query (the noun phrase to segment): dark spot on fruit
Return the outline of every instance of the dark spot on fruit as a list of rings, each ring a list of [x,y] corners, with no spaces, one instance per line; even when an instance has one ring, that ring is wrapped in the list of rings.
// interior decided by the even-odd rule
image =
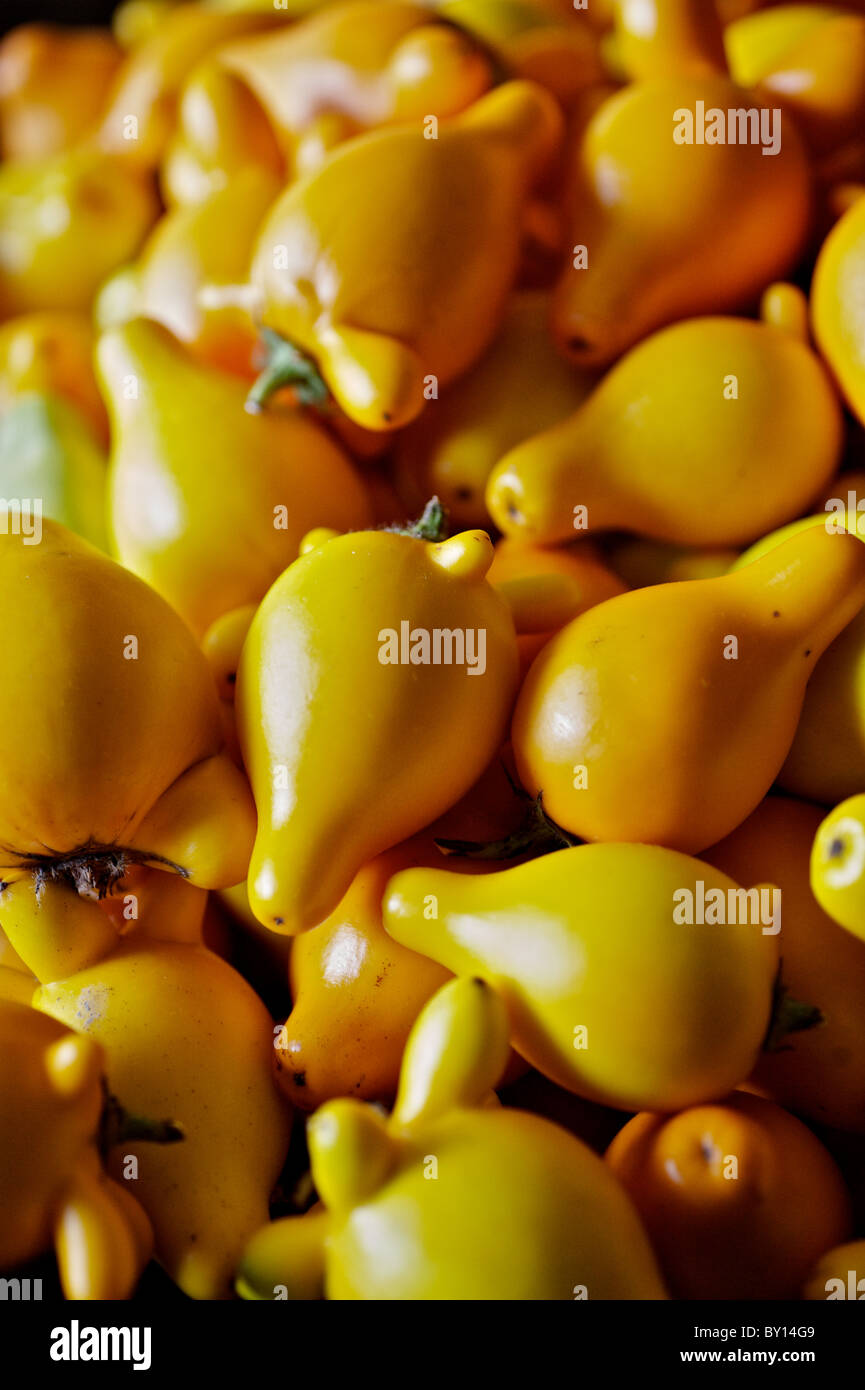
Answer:
[[[780,617],[780,613],[778,610],[774,610],[772,615],[775,619],[776,618]]]
[[[235,684],[237,677],[235,672],[230,672],[227,677],[228,684]]]
[[[804,653],[804,655],[807,659],[811,654],[811,649],[806,649]]]
[[[294,1073],[293,1078],[294,1085],[302,1089],[306,1084],[306,1078],[305,1071],[304,1071]]]
[[[284,919],[280,917],[274,917],[273,921],[274,921],[275,925],[283,925]]]
[[[839,837],[834,837],[830,843],[828,849],[828,858],[833,859],[839,858],[844,854],[845,848],[844,841]]]

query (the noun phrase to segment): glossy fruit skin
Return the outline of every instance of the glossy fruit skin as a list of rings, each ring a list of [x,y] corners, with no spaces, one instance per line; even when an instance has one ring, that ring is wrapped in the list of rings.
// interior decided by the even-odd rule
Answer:
[[[22,967],[33,975],[33,985],[60,980],[91,967],[112,954],[122,939],[132,936],[200,945],[208,893],[177,874],[142,865],[133,865],[99,901],[75,891],[74,885],[63,882],[42,881],[31,874],[17,879],[0,891],[0,920],[6,937],[20,955]]]
[[[186,76],[212,49],[236,36],[281,24],[285,18],[271,8],[269,13],[224,13],[199,5],[180,5],[174,13],[168,12],[149,37],[131,51],[119,74],[99,127],[98,140],[103,149],[141,167],[153,169],[158,162],[173,129],[178,95]],[[131,135],[128,121],[131,115],[138,124]]]
[[[420,417],[397,437],[394,474],[401,494],[410,511],[418,511],[430,495],[438,495],[448,512],[451,526],[487,526],[490,520],[484,498],[486,482],[497,461],[515,445],[547,428],[580,407],[594,382],[590,374],[577,372],[563,360],[550,340],[548,325],[549,295],[534,291],[513,295],[497,336],[478,364],[450,387]]]
[[[554,1082],[587,1098],[622,1109],[672,1110],[721,1095],[750,1074],[767,1028],[777,955],[775,938],[751,924],[681,926],[674,921],[675,892],[693,887],[704,873],[702,864],[677,853],[644,844],[573,847],[479,879],[419,868],[398,874],[388,885],[384,905],[385,930],[400,944],[425,953],[459,975],[480,975],[502,993],[509,1010],[512,1046]],[[733,881],[706,870],[705,885],[729,891]],[[577,1047],[577,1027],[586,1027],[588,1046]]]
[[[211,886],[239,880],[248,850],[253,812],[245,781],[224,753],[217,701],[209,669],[186,627],[162,600],[135,577],[54,522],[43,520],[41,544],[31,545],[19,534],[0,535],[0,575],[9,606],[0,741],[3,771],[2,811],[0,819],[3,877],[7,883],[41,857],[74,857],[89,849],[135,849],[180,865],[193,883]],[[130,635],[137,640],[137,660],[126,659]],[[34,681],[41,698],[33,699]]]
[[[420,123],[431,114],[441,121],[460,113],[486,92],[492,83],[492,61],[467,32],[437,22],[435,13],[423,5],[379,0],[354,0],[350,4],[329,5],[300,24],[227,44],[218,51],[218,65],[250,94],[270,123],[288,170],[286,181],[319,167],[335,144],[367,130],[396,122]],[[196,128],[181,124],[181,136],[195,152]]]
[[[189,208],[206,201],[245,174],[270,178],[281,188],[286,180],[285,162],[269,118],[247,86],[221,64],[219,49],[194,68],[180,93],[174,130],[160,162],[159,181],[164,200],[171,209]]]
[[[744,17],[726,28],[724,42],[733,79],[743,87],[756,89],[764,99],[788,111],[809,145],[817,154],[829,151],[858,135],[865,110],[865,18],[841,7],[794,4]]]
[[[426,1005],[409,1038],[394,1115],[389,1120],[355,1100],[336,1100],[322,1107],[308,1124],[312,1170],[325,1210],[277,1223],[251,1241],[240,1264],[238,1288],[245,1297],[272,1298],[277,1282],[293,1297],[312,1298],[322,1286],[330,1300],[608,1299],[665,1298],[665,1293],[643,1232],[621,1190],[587,1147],[554,1125],[523,1112],[484,1107],[484,1098],[507,1052],[507,1024],[503,1006],[479,980],[457,980],[445,985]],[[429,1181],[431,1156],[441,1165],[441,1180]],[[322,1251],[317,1267],[310,1245]]]
[[[52,25],[26,24],[9,31],[0,44],[0,153],[4,160],[37,159],[68,149],[86,135],[97,120],[122,55],[108,33],[94,28],[79,30]]]
[[[131,259],[158,215],[158,203],[150,181],[135,170],[85,145],[35,161],[3,164],[0,168],[0,220],[4,225],[4,251],[0,256],[0,311],[5,317],[43,310],[80,311],[88,309],[99,285],[110,273]]]
[[[742,108],[742,92],[725,78],[676,76],[635,83],[603,104],[590,123],[571,180],[569,245],[589,247],[588,267],[576,270],[569,261],[557,286],[552,327],[563,349],[576,363],[603,367],[643,337],[667,323],[693,315],[723,313],[747,306],[768,282],[788,272],[804,247],[810,212],[810,176],[801,143],[789,119],[783,122],[781,150],[767,158],[755,144],[699,145],[674,143],[674,114],[704,102],[706,110]],[[619,172],[614,188],[608,174],[612,168]]]
[[[803,1300],[816,1301],[853,1298],[860,1302],[865,1296],[865,1240],[855,1240],[834,1248],[823,1254],[812,1269],[800,1295]],[[850,1276],[851,1270],[853,1274],[852,1282]]]
[[[642,1217],[673,1295],[681,1299],[794,1299],[815,1258],[849,1234],[851,1225],[850,1200],[841,1175],[827,1151],[806,1127],[780,1107],[751,1094],[735,1092],[722,1103],[690,1109],[670,1118],[640,1113],[613,1140],[605,1160],[624,1184]]]
[[[255,375],[254,357],[259,336],[248,311],[239,300],[239,288],[244,284],[251,248],[260,223],[281,186],[271,172],[254,167],[244,169],[196,206],[173,209],[162,217],[146,243],[136,264],[137,286],[133,315],[160,322],[200,360],[249,378]],[[231,236],[225,236],[225,227],[231,227]]]
[[[579,531],[632,530],[644,537],[688,546],[723,547],[743,545],[804,511],[837,470],[843,438],[842,412],[831,382],[819,358],[802,342],[768,324],[733,318],[699,318],[667,328],[638,344],[611,370],[577,411],[513,448],[501,458],[489,479],[485,499],[494,522],[505,533],[549,545],[577,537]]]
[[[4,498],[40,498],[43,512],[102,550],[107,550],[105,518],[106,502],[107,458],[94,438],[90,426],[77,409],[61,398],[34,392],[20,394],[13,405],[0,415],[0,495]]]
[[[401,947],[386,934],[382,921],[382,901],[387,881],[401,869],[418,866],[440,867],[445,863],[458,872],[473,874],[494,872],[494,861],[444,856],[434,841],[433,835],[482,837],[505,832],[515,825],[521,811],[507,783],[501,763],[493,763],[473,789],[429,831],[388,850],[360,869],[340,903],[323,923],[293,941],[289,968],[293,1009],[275,1042],[277,1079],[291,1102],[302,1111],[312,1111],[329,1100],[345,1096],[390,1104],[396,1094],[404,1048],[414,1022],[429,999],[451,974],[425,956]],[[526,1069],[521,1059],[511,1053],[505,1080]]]
[[[112,538],[119,559],[166,598],[199,636],[225,612],[258,601],[296,555],[301,538],[312,525],[364,526],[372,514],[363,486],[345,453],[308,411],[295,408],[253,416],[243,409],[247,388],[235,377],[191,360],[163,327],[139,318],[101,335],[97,354],[98,372],[114,430],[109,483]],[[127,382],[137,381],[137,397],[130,398]]]
[[[6,1271],[56,1245],[64,1294],[67,1299],[128,1299],[150,1254],[152,1237],[147,1220],[132,1195],[105,1177],[97,1150],[98,1127],[103,1104],[101,1081],[104,1059],[101,1049],[26,1005],[1,998],[0,1003],[0,1038],[4,1060],[0,1094],[0,1127],[4,1140],[0,1153],[0,1265]]]
[[[820,654],[862,605],[865,553],[859,541],[845,532],[830,535],[824,528],[807,528],[754,564],[721,578],[655,586],[613,598],[575,619],[542,649],[522,687],[511,730],[520,781],[532,795],[542,794],[547,814],[572,833],[586,839],[640,841],[697,853],[735,829],[769,790],[791,746],[809,677]]]
[[[216,620],[208,629],[201,643],[202,650],[210,665],[220,698],[223,702],[233,705],[235,696],[236,678],[243,644],[258,606],[252,603],[231,610]]]
[[[404,1136],[399,1147],[400,1165],[381,1193],[329,1228],[330,1265],[326,1287],[330,1299],[476,1300],[481,1299],[573,1299],[575,1286],[597,1299],[656,1299],[664,1296],[640,1228],[616,1189],[605,1189],[590,1151],[557,1127],[521,1111],[458,1113],[429,1124],[419,1136]],[[406,1211],[415,1213],[412,1226],[418,1247],[393,1274],[378,1273],[385,1260],[370,1262],[364,1232],[380,1245],[381,1254],[398,1254]],[[431,1152],[456,1175],[453,1183],[425,1183],[423,1173],[425,1156]],[[533,1267],[519,1271],[512,1265],[513,1250],[538,1251]],[[629,1253],[615,1269],[606,1268],[601,1249]],[[549,1183],[562,1205],[544,1195]],[[316,1122],[325,1125],[327,1111]]]
[[[290,186],[276,202],[262,229],[250,272],[264,324],[312,355],[339,405],[354,422],[372,429],[387,430],[406,424],[422,411],[430,376],[442,386],[470,367],[492,340],[517,273],[523,213],[533,188],[557,150],[563,117],[552,97],[533,83],[509,81],[428,139],[422,126],[411,125],[364,134],[333,153],[322,169]],[[350,221],[341,214],[347,205],[354,209]],[[405,188],[415,191],[406,203]]]
[[[605,70],[597,39],[588,22],[588,11],[577,15],[570,7],[511,0],[448,0],[438,8],[442,17],[475,35],[495,54],[508,73],[534,81],[547,88],[567,112],[578,104],[583,93],[604,80]]]
[[[808,684],[794,740],[778,777],[778,784],[791,794],[831,806],[856,793],[865,782],[865,621],[865,610],[861,610],[836,637],[820,659]],[[836,530],[842,526],[865,540],[865,521],[859,512],[846,506],[849,491],[861,485],[855,474],[841,474],[827,491],[838,494],[824,512],[803,518],[764,537],[736,560],[737,570],[769,551],[784,540],[812,526]],[[826,726],[832,726],[832,739],[826,739]]]
[[[159,1148],[127,1142],[123,1149],[140,1161],[135,1191],[153,1223],[158,1258],[183,1291],[193,1298],[225,1298],[239,1251],[252,1232],[266,1220],[269,1195],[286,1155],[291,1114],[276,1092],[271,1076],[271,1021],[265,1007],[244,980],[219,957],[200,947],[155,942],[129,943],[91,969],[39,989],[33,1001],[39,1009],[100,1043],[106,1055],[108,1080],[130,1110],[144,1114],[171,1115],[185,1130],[184,1142]],[[110,1166],[116,1177],[123,1174],[124,1156],[117,1153]]]
[[[624,0],[615,0],[613,7],[615,24],[615,53],[619,64],[631,81],[685,74],[726,74],[723,33],[717,6],[698,0]]]
[[[810,867],[811,885],[816,899],[825,912],[856,937],[865,940],[865,814],[865,794],[857,794],[838,804],[821,823],[814,838]]]
[[[0,963],[0,1001],[6,1001],[29,1007],[37,982],[33,977],[4,963]]]
[[[818,347],[835,376],[848,403],[860,422],[865,420],[865,352],[863,348],[863,317],[857,294],[865,263],[865,199],[859,197],[837,222],[823,242],[815,267],[811,296],[813,330]]]
[[[825,1020],[818,1027],[789,1034],[780,1050],[762,1053],[752,1078],[763,1094],[813,1123],[865,1134],[865,1050],[862,1045],[865,1010],[865,945],[836,924],[819,905],[809,885],[808,866],[812,842],[822,818],[819,808],[789,797],[766,798],[736,831],[704,853],[704,859],[739,882],[775,884],[782,892],[782,929],[779,937],[783,984],[793,998],[819,1007]]]
[[[548,575],[560,576],[575,586],[575,603],[571,617],[627,590],[627,585],[608,568],[592,545],[586,542],[551,550],[515,539],[504,537],[497,542],[488,578],[494,586]],[[524,677],[537,654],[558,628],[554,627],[547,631],[518,633],[521,673]]]
[[[492,558],[492,544],[484,532],[466,532],[438,544],[388,532],[357,532],[332,539],[301,556],[277,581],[262,601],[244,644],[237,682],[237,728],[256,802],[260,822],[248,878],[250,903],[258,919],[272,930],[291,935],[320,924],[338,904],[361,865],[431,822],[473,785],[501,746],[517,683],[517,646],[510,609],[484,580]],[[412,630],[485,631],[484,671],[471,676],[468,664],[385,664],[387,632],[400,633],[406,621]],[[378,788],[373,811],[370,788]]]
[[[290,1101],[302,1111],[313,1111],[326,1101],[342,1096],[389,1102],[396,1093],[403,1050],[413,1023],[428,999],[450,977],[447,971],[418,953],[401,948],[386,935],[381,920],[381,901],[388,879],[398,870],[423,858],[421,848],[411,842],[383,853],[359,871],[343,899],[323,923],[293,941],[290,974],[293,1009],[275,1043],[277,1080]]]
[[[14,318],[0,326],[0,407],[4,412],[13,405],[17,396],[29,392],[61,397],[79,411],[87,421],[98,443],[105,445],[108,441],[108,423],[104,405],[96,384],[92,362],[95,337],[90,317],[86,313],[45,311]]]

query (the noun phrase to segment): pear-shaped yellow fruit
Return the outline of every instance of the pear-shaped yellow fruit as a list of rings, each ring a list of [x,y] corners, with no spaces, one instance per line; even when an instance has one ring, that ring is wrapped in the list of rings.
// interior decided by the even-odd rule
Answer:
[[[314,525],[362,526],[372,518],[363,484],[342,449],[308,412],[296,408],[255,417],[244,410],[246,388],[236,377],[194,362],[161,325],[138,318],[103,334],[98,345],[98,372],[109,407],[113,430],[109,489],[113,537],[119,559],[170,601],[199,636],[223,613],[261,599],[269,586],[295,557],[303,535]]]
[[[132,1187],[153,1222],[158,1257],[183,1291],[194,1298],[225,1298],[242,1245],[267,1216],[267,1204],[287,1151],[292,1113],[277,1093],[272,1074],[272,1024],[267,1010],[244,979],[219,957],[199,946],[130,941],[110,958],[66,979],[41,987],[33,998],[35,1006],[104,1047],[108,1083],[134,1113],[173,1117],[184,1130],[184,1141],[160,1149],[128,1144],[124,1155],[135,1157],[137,1178]],[[111,1171],[120,1180],[129,1169],[128,1158],[116,1151]]]
[[[840,405],[822,362],[804,343],[773,325],[731,317],[688,320],[653,335],[627,354],[574,413],[510,450],[492,471],[486,493],[488,509],[502,531],[547,544],[609,529],[633,531],[648,538],[689,546],[728,547],[747,543],[805,511],[836,470],[843,438]]]
[[[771,899],[755,901],[725,875],[679,853],[648,845],[578,845],[494,874],[470,877],[441,870],[411,869],[396,875],[387,886],[384,902],[384,927],[395,940],[463,975],[478,974],[502,992],[509,1008],[511,1044],[536,1068],[561,1086],[595,1101],[625,1109],[673,1110],[724,1094],[750,1074],[768,1028],[777,954]]]
[[[523,686],[511,730],[520,779],[532,794],[541,794],[548,814],[569,831],[585,839],[642,841],[697,853],[735,829],[769,790],[792,744],[809,677],[823,651],[861,607],[865,596],[865,548],[855,536],[809,526],[751,565],[719,578],[654,586],[616,597],[578,616],[541,650]]]
[[[787,273],[803,250],[810,218],[810,172],[798,133],[790,119],[722,76],[676,76],[635,82],[603,103],[592,119],[576,154],[570,189],[569,258],[557,287],[552,324],[563,349],[582,365],[603,366],[659,326],[687,316],[744,309],[771,280]]]
[[[261,230],[251,272],[264,324],[313,357],[342,410],[358,424],[377,430],[395,429],[417,416],[433,392],[474,364],[493,337],[518,271],[524,213],[531,193],[557,150],[563,118],[552,96],[530,81],[506,82],[447,125],[416,122],[363,135],[341,146],[318,171],[292,184],[274,204]]]
[[[438,543],[406,534],[364,531],[329,539],[302,555],[271,588],[253,620],[241,654],[236,703],[238,734],[258,809],[258,832],[249,875],[249,901],[260,922],[286,935],[317,926],[335,908],[363,863],[427,825],[451,806],[476,782],[502,744],[517,682],[517,643],[509,605],[485,580],[494,552],[486,532],[467,532]]]
[[[266,1226],[249,1242],[241,1261],[237,1290],[247,1298],[316,1298],[323,1294],[335,1300],[487,1300],[664,1299],[666,1294],[642,1227],[618,1182],[586,1145],[552,1123],[526,1112],[483,1105],[507,1055],[507,1020],[500,999],[479,980],[456,980],[438,990],[417,1020],[406,1047],[396,1108],[390,1120],[356,1100],[331,1100],[312,1117],[308,1128],[312,1174],[323,1205],[307,1215]]]

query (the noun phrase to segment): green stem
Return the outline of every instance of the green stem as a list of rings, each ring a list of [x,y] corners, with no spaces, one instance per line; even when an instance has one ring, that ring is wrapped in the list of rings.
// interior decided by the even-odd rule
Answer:
[[[252,387],[246,399],[246,409],[252,413],[259,413],[273,394],[280,389],[289,386],[294,388],[297,398],[301,404],[324,410],[328,405],[329,391],[315,363],[290,342],[271,330],[262,328],[261,337],[266,349],[265,365]]]
[[[528,803],[522,820],[517,828],[506,837],[486,843],[452,839],[438,839],[434,842],[444,854],[481,860],[509,860],[527,855],[538,857],[581,843],[579,839],[571,835],[551,819],[544,810],[540,793],[534,800],[519,788],[518,795]]]
[[[182,1126],[171,1120],[154,1120],[128,1112],[109,1091],[103,1079],[103,1089],[105,1100],[99,1128],[99,1148],[104,1157],[112,1147],[119,1144],[141,1141],[163,1144],[171,1144],[183,1141],[186,1137]]]
[[[380,527],[379,530],[436,543],[441,541],[446,537],[448,515],[437,496],[433,496],[426,504],[422,514],[418,520],[404,526],[393,525]]]
[[[764,1052],[773,1053],[790,1049],[790,1045],[783,1041],[791,1034],[812,1029],[825,1021],[824,1016],[818,1007],[800,1001],[791,996],[781,979],[781,965],[780,962],[774,983],[772,1009],[769,1025],[762,1049]]]

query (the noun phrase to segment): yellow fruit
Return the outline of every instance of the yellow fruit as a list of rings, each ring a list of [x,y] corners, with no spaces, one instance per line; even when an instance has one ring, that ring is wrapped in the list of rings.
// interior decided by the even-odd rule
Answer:
[[[396,1108],[390,1120],[356,1100],[335,1100],[320,1108],[308,1126],[313,1178],[324,1205],[303,1217],[287,1218],[259,1232],[246,1248],[240,1266],[237,1289],[246,1298],[316,1298],[322,1293],[335,1300],[484,1300],[662,1299],[666,1296],[644,1233],[620,1187],[589,1148],[553,1124],[521,1111],[484,1107],[483,1101],[507,1054],[507,1023],[503,1007],[479,980],[458,980],[445,985],[426,1005],[407,1044]]]
[[[577,617],[541,650],[522,688],[511,728],[519,779],[560,826],[585,839],[640,841],[697,853],[733,830],[761,800],[779,772],[794,737],[808,679],[821,653],[861,606],[865,595],[865,549],[855,537],[810,526],[753,564],[720,578],[653,586],[613,598]]]
[[[488,482],[485,500],[495,523],[505,533],[548,544],[609,529],[635,531],[641,536],[686,546],[729,547],[744,544],[803,512],[837,470],[842,441],[842,418],[837,398],[820,360],[800,341],[771,325],[740,319],[695,319],[667,329],[645,340],[618,363],[576,412],[516,446],[499,461]]]
[[[437,544],[413,535],[366,531],[333,538],[302,555],[276,582],[257,611],[243,649],[237,683],[237,727],[258,810],[259,829],[249,875],[249,901],[260,922],[286,935],[317,926],[336,907],[361,865],[431,822],[473,785],[501,746],[517,680],[517,645],[509,606],[484,580],[494,552],[485,532],[467,532]]]
[[[118,558],[168,600],[200,636],[218,618],[237,607],[257,602],[296,555],[300,540],[313,524],[330,524],[345,528],[366,523],[371,515],[363,485],[344,452],[310,413],[296,407],[255,417],[244,410],[245,386],[235,377],[193,361],[161,326],[140,318],[103,334],[98,345],[98,370],[112,420],[113,435],[109,486],[112,530]]]
[[[508,82],[480,100],[431,138],[421,123],[373,132],[344,144],[316,172],[290,186],[272,208],[261,231],[251,273],[263,323],[315,359],[325,382],[348,417],[366,428],[390,431],[419,415],[435,381],[440,388],[469,368],[492,340],[517,274],[523,216],[531,193],[558,149],[562,119],[553,98],[530,82]]]
[[[700,890],[720,892],[726,914],[734,881],[676,852],[645,845],[603,845],[565,849],[491,875],[472,877],[418,867],[396,875],[387,886],[384,904],[384,928],[400,944],[427,955],[459,975],[480,975],[502,993],[508,1008],[512,1043],[517,1051],[549,1078],[587,1098],[624,1109],[673,1110],[722,1095],[750,1074],[767,1030],[777,958],[776,938],[753,922],[686,923],[687,894],[696,915]]]
[[[553,319],[557,339],[573,360],[587,366],[603,366],[652,331],[676,319],[745,308],[769,281],[787,273],[803,251],[810,215],[810,174],[801,142],[791,121],[784,116],[774,128],[768,107],[721,76],[679,76],[636,82],[604,103],[596,113],[575,156],[570,189],[569,246],[575,249],[557,285]],[[753,110],[752,124],[767,120],[766,141],[728,139],[728,111]],[[725,144],[705,143],[704,116],[721,111]],[[774,154],[763,156],[775,136],[781,144]]]
[[[438,495],[447,511],[452,527],[490,524],[484,496],[487,479],[500,457],[522,441],[553,425],[579,407],[588,394],[594,378],[571,367],[558,354],[550,338],[548,324],[549,296],[536,292],[524,292],[512,297],[499,333],[479,363],[461,379],[445,389],[440,398],[432,401],[417,421],[399,434],[396,447],[396,483],[408,510],[416,513],[430,495]]]
[[[805,1126],[770,1101],[738,1091],[721,1103],[686,1110],[671,1118],[644,1114],[634,1117],[612,1141],[606,1161],[625,1186],[645,1224],[669,1286],[678,1299],[793,1299],[818,1254],[851,1232],[850,1199],[840,1173],[828,1152]]]
[[[823,1018],[819,1026],[788,1033],[780,1047],[762,1053],[752,1079],[765,1095],[814,1123],[847,1131],[865,1133],[865,944],[837,925],[818,904],[809,882],[808,866],[812,842],[821,820],[820,809],[789,797],[772,796],[763,801],[741,826],[702,857],[741,883],[772,882],[782,894],[782,928],[779,938],[782,961],[782,982],[791,999],[818,1008]]]
[[[103,1046],[110,1085],[128,1108],[143,1114],[170,1114],[184,1128],[184,1142],[156,1149],[129,1142],[110,1167],[119,1182],[135,1157],[138,1172],[133,1189],[153,1222],[158,1257],[184,1292],[195,1298],[225,1298],[240,1250],[254,1230],[266,1220],[268,1199],[285,1157],[291,1116],[272,1081],[272,1024],[265,1007],[244,980],[221,959],[201,947],[152,942],[121,945],[112,958],[74,976],[39,988],[33,1004]]]

